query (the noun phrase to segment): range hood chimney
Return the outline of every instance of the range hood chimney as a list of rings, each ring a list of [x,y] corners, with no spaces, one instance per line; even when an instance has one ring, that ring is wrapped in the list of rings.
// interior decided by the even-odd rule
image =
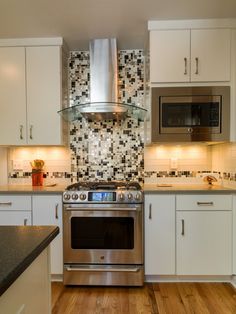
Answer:
[[[91,103],[98,102],[111,102],[117,103],[117,51],[116,40],[113,38],[109,39],[96,39],[90,42],[90,97]]]
[[[66,108],[58,112],[68,121],[74,121],[82,117],[88,120],[92,121],[115,120],[122,120],[128,117],[134,117],[140,120],[143,120],[146,110],[142,108],[138,107],[133,104],[129,104],[119,103],[117,99],[118,97],[118,80],[117,51],[116,38],[107,38],[105,39],[95,39],[90,42],[90,103],[80,104]]]

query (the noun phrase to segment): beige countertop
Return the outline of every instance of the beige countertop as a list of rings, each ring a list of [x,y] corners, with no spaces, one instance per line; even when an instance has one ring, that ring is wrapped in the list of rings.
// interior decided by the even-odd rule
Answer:
[[[174,185],[168,184],[144,184],[143,187],[144,192],[149,193],[201,193],[209,193],[207,194],[214,193],[228,193],[226,194],[234,193],[236,192],[236,188],[225,187],[220,185],[199,184],[172,184]]]
[[[226,193],[228,194],[236,192],[236,188],[222,186],[222,185],[195,184],[172,184],[174,185],[168,184],[144,184],[143,189],[145,193],[204,193]],[[59,185],[57,184],[52,186],[48,185],[44,186],[20,185],[0,185],[0,194],[12,193],[21,194],[26,193],[33,194],[54,194],[63,193],[68,185]]]
[[[66,185],[56,185],[58,184],[50,186],[51,185],[42,186],[22,185],[0,185],[0,194],[11,193],[21,194],[25,193],[36,194],[45,194],[43,193],[50,194],[54,194],[63,193],[66,187]]]

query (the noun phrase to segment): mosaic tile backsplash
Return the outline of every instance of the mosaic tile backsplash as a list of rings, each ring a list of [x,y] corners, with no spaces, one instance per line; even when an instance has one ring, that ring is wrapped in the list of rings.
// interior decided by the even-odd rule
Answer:
[[[144,176],[144,123],[128,118],[122,122],[108,120],[100,122],[88,122],[82,119],[71,124],[70,129],[70,140],[72,175],[72,182],[86,180],[135,180],[142,181]],[[127,50],[118,52],[118,93],[119,101],[144,107],[144,58],[142,50]],[[89,101],[90,96],[89,87],[90,78],[89,71],[89,52],[71,52],[69,65],[70,91],[70,105],[73,105]]]

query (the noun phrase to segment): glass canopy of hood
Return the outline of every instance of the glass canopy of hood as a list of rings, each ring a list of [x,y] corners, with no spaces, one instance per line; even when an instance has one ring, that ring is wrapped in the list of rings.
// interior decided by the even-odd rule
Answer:
[[[114,120],[123,120],[127,118],[133,118],[139,121],[144,121],[147,111],[146,109],[130,104],[119,103],[111,102],[95,102],[91,103],[88,103],[75,105],[70,107],[68,107],[57,112],[67,121],[72,122],[77,120],[81,118],[85,118],[87,120],[91,121]]]

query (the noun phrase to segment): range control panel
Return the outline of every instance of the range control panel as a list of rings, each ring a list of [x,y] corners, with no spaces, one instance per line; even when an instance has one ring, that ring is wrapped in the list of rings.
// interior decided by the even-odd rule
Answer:
[[[65,191],[63,194],[63,202],[66,203],[142,203],[143,201],[143,193],[142,191],[124,190],[118,190],[114,191]]]

